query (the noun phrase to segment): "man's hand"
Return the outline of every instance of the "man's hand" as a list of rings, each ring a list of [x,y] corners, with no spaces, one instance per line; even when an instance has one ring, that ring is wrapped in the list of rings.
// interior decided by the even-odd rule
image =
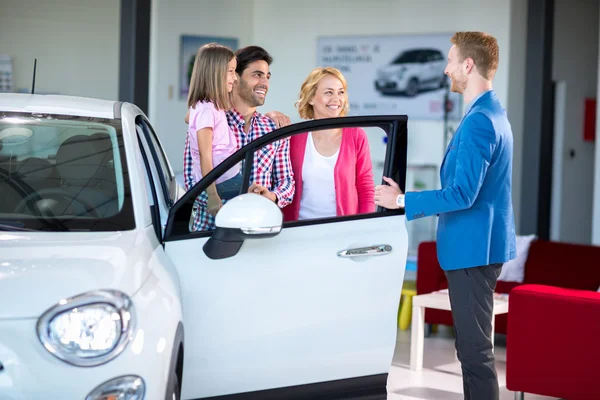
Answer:
[[[277,111],[270,111],[264,115],[268,117],[274,121],[277,127],[277,128],[281,128],[287,126],[291,124],[291,121],[289,117]]]
[[[377,185],[375,188],[375,194],[374,199],[376,205],[381,206],[388,209],[396,209],[400,208],[396,202],[398,195],[403,194],[398,184],[390,178],[386,177],[383,177],[383,180],[389,184],[387,185]]]
[[[275,203],[277,203],[277,196],[266,188],[264,186],[255,183],[251,184],[248,190],[248,193],[253,193],[258,194],[267,198]]]

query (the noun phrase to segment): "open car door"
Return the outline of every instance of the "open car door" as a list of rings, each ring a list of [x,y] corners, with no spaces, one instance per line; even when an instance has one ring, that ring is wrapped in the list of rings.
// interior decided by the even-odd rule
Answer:
[[[390,176],[405,190],[407,139],[407,116],[370,116],[315,120],[292,125],[272,132],[247,145],[218,166],[191,189],[171,208],[165,231],[164,246],[180,277],[184,316],[185,350],[182,398],[196,399],[252,392],[252,398],[296,398],[363,391],[384,393],[396,342],[397,313],[404,276],[408,246],[404,210],[377,209],[371,213],[319,219],[283,222],[281,210],[271,201],[261,196],[247,193],[254,157],[260,157],[272,144],[302,133],[335,128],[362,128],[368,135],[376,185],[381,182],[381,175]],[[227,201],[217,215],[215,226],[199,232],[191,232],[189,223],[195,200],[221,175],[240,161],[243,165],[244,185],[239,196]]]

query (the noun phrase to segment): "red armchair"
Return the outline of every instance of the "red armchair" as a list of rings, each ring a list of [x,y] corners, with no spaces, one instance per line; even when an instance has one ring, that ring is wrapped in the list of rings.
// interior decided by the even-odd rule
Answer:
[[[524,284],[538,284],[568,288],[596,291],[600,284],[600,246],[582,245],[540,240],[536,240],[531,243],[525,267]],[[423,242],[418,246],[416,290],[418,294],[428,293],[448,287],[445,275],[438,262],[435,242]],[[426,309],[425,314],[425,322],[429,324],[453,325],[450,311]],[[507,334],[507,314],[496,315],[495,324],[495,333]],[[498,293],[511,293],[513,289],[522,283],[498,281],[496,289]]]
[[[567,289],[549,286],[528,284],[514,288],[510,294],[508,321],[506,380],[508,389],[517,393],[517,398],[523,398],[523,393],[528,393],[574,400],[588,400],[600,398],[600,370],[598,363],[600,356],[600,293],[587,290]]]

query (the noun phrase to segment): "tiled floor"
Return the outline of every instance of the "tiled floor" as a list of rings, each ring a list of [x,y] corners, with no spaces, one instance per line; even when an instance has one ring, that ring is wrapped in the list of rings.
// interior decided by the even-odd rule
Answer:
[[[424,366],[422,371],[413,371],[409,370],[410,356],[410,330],[404,331],[399,331],[394,359],[388,382],[388,400],[463,400],[461,371],[459,363],[455,356],[454,341],[450,330],[441,326],[439,332],[425,339]],[[507,390],[505,386],[506,379],[505,375],[506,367],[506,349],[504,345],[504,336],[498,335],[495,343],[496,363],[499,379],[501,400],[514,400],[514,393]],[[554,400],[548,397],[525,394],[525,400]]]

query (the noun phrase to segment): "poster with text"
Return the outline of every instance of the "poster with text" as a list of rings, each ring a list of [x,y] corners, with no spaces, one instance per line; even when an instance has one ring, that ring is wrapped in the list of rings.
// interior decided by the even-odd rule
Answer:
[[[350,115],[365,115],[398,114],[405,115],[414,120],[442,120],[444,116],[444,99],[448,96],[447,106],[449,120],[459,119],[461,110],[460,95],[449,91],[449,78],[443,73],[447,63],[447,53],[451,45],[450,40],[452,34],[399,35],[389,36],[331,36],[318,38],[317,62],[319,66],[332,66],[339,69],[347,80],[350,105]]]

